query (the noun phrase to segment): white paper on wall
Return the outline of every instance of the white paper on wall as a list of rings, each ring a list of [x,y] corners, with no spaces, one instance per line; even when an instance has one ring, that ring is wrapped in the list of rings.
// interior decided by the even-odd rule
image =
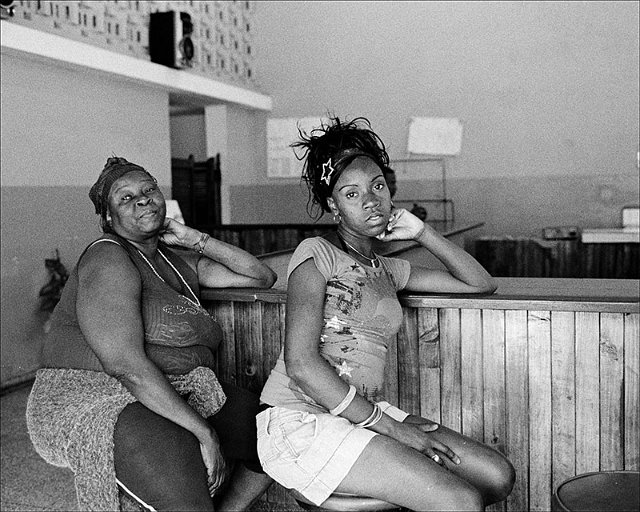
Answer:
[[[322,122],[327,120],[320,117],[306,117],[304,118],[273,118],[267,120],[267,150],[268,154],[267,173],[267,177],[280,178],[300,178],[303,166],[303,162],[297,159],[293,149],[289,145],[299,139],[298,126],[304,132],[308,134],[314,128],[320,127]]]
[[[460,153],[462,136],[462,125],[458,119],[454,118],[438,118],[412,117],[410,123],[408,141],[408,152],[414,154],[437,155],[456,155]]]

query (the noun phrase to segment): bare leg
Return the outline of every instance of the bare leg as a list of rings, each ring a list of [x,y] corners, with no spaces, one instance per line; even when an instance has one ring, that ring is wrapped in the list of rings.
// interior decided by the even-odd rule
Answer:
[[[273,481],[268,475],[251,471],[242,464],[237,464],[233,472],[228,486],[223,493],[219,502],[216,502],[216,509],[223,511],[243,511],[248,509],[254,501],[260,497],[267,489]]]
[[[336,491],[364,495],[382,499],[412,510],[425,511],[480,511],[484,509],[483,499],[479,491],[467,481],[444,468],[419,452],[385,436],[379,435],[372,439]]]
[[[467,481],[481,492],[485,505],[502,501],[511,493],[515,480],[515,470],[506,457],[496,450],[486,445],[442,426],[430,434],[439,441],[448,446],[462,459],[459,465],[454,464],[441,454],[446,467],[453,473]]]
[[[445,467],[440,466],[424,455],[385,436],[377,436],[371,442],[340,486],[338,490],[377,497],[416,510],[480,510],[485,505],[504,500],[511,492],[515,479],[515,470],[509,461],[496,450],[441,425],[438,430],[429,434],[452,449],[462,461],[458,466],[441,454]]]
[[[133,402],[125,407],[118,418],[114,434],[114,460],[116,475],[123,484],[141,499],[159,511],[214,511],[214,504],[209,494],[206,469],[202,457],[197,439],[193,434],[175,423],[155,413],[138,402]]]

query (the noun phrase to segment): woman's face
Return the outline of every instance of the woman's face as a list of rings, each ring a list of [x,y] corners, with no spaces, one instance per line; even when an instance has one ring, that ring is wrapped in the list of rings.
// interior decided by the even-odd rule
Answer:
[[[147,173],[140,171],[131,171],[114,182],[109,193],[107,220],[110,220],[113,231],[126,238],[134,240],[148,238],[148,236],[157,234],[164,225],[166,210],[165,200],[155,181]]]
[[[345,168],[335,184],[331,198],[327,201],[333,212],[340,214],[342,227],[354,235],[375,236],[383,232],[389,220],[391,209],[391,200],[389,190],[382,171],[374,161],[365,157],[358,157],[349,165]]]

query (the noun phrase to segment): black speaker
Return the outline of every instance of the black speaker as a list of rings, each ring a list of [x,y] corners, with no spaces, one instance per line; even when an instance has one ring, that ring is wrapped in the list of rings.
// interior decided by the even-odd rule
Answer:
[[[0,16],[2,19],[6,19],[10,17],[14,16],[14,10],[16,6],[16,2],[12,0],[0,0]]]
[[[194,58],[194,46],[191,36],[193,32],[193,26],[190,15],[184,12],[167,11],[150,13],[149,40],[149,50],[151,61],[170,67],[180,69],[192,67]]]

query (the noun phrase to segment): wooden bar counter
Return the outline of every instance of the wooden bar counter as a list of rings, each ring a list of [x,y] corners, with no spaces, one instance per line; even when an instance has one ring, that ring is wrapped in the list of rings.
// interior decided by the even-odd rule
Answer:
[[[420,414],[482,441],[505,453],[517,469],[517,482],[508,502],[491,507],[495,510],[550,510],[550,496],[560,482],[577,474],[594,471],[639,470],[639,302],[640,280],[500,278],[497,293],[483,296],[406,294],[400,296],[404,312],[404,324],[389,351],[386,390],[387,400],[411,413]],[[227,336],[218,353],[218,375],[259,392],[277,358],[284,338],[286,289],[205,290],[203,294],[204,305],[218,320]],[[274,484],[267,496],[268,501],[293,503],[285,490]]]

